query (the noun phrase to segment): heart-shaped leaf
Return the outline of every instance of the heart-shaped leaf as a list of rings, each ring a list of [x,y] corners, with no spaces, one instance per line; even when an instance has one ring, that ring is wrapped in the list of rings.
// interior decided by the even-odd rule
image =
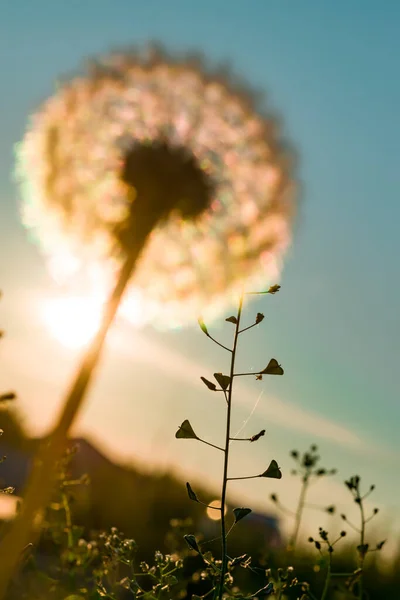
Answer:
[[[202,318],[199,318],[198,321],[199,325],[202,330],[207,336],[209,335],[208,332],[207,328]]]
[[[216,385],[212,382],[211,382],[204,377],[202,376],[200,377],[204,384],[212,391],[216,391],[217,389]]]
[[[223,390],[226,390],[230,384],[231,380],[230,377],[221,373],[214,373],[214,376],[217,381]]]
[[[235,324],[237,324],[237,320],[235,316],[231,316],[227,318],[226,317],[225,321]]]
[[[266,430],[264,429],[259,432],[259,433],[254,435],[251,437],[250,438],[250,442],[252,442],[256,441],[261,437],[265,435]]]
[[[264,319],[264,315],[261,313],[257,313],[255,323],[258,324]]]
[[[175,435],[176,438],[185,439],[198,439],[198,438],[193,429],[189,421],[190,420],[185,420],[179,427],[179,428]]]
[[[189,482],[186,482],[186,486],[189,498],[193,501],[198,502],[199,502],[199,500],[196,494],[191,487]]]
[[[278,363],[276,359],[272,358],[265,369],[261,371],[261,374],[278,375],[283,375],[284,371],[280,364]]]
[[[235,519],[235,524],[252,512],[251,508],[239,507],[241,508],[237,508],[233,509],[233,511]]]
[[[192,549],[200,554],[201,552],[196,539],[194,535],[190,534],[187,534],[183,536],[188,546]]]
[[[266,471],[263,472],[260,476],[260,477],[273,478],[280,479],[282,478],[282,474],[278,465],[276,461],[272,459]]]

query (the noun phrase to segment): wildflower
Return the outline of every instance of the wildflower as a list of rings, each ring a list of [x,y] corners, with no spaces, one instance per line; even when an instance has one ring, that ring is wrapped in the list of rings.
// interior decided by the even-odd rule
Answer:
[[[32,118],[30,127],[18,149],[17,174],[23,189],[22,219],[36,236],[56,277],[73,281],[84,274],[97,289],[106,289],[143,229],[148,228],[146,247],[126,292],[122,313],[141,324],[151,321],[173,326],[191,321],[207,306],[207,317],[214,317],[231,302],[245,280],[247,288],[252,289],[276,276],[283,253],[289,242],[293,208],[293,184],[290,180],[287,156],[273,132],[271,120],[255,114],[251,94],[235,91],[231,82],[209,74],[199,65],[189,62],[172,60],[164,54],[155,52],[145,57],[130,51],[109,55],[92,64],[85,73],[63,84]]]

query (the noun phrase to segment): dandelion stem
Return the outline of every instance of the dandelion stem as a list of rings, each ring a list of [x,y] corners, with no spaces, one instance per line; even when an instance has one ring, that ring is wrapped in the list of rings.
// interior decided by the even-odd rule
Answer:
[[[34,531],[34,523],[38,515],[42,515],[51,498],[57,465],[64,451],[68,433],[82,405],[100,358],[107,334],[117,312],[122,297],[142,251],[151,232],[158,221],[159,216],[153,213],[143,215],[137,215],[132,220],[133,225],[130,230],[133,242],[127,254],[114,289],[106,305],[99,330],[86,352],[65,400],[58,422],[51,433],[42,442],[37,453],[20,514],[0,543],[0,554],[3,558],[0,564],[0,600],[4,598],[9,583],[18,565],[22,549],[38,535],[39,531]]]
[[[221,498],[221,527],[222,549],[222,564],[219,584],[216,590],[217,599],[222,600],[224,588],[224,581],[227,570],[227,540],[225,514],[224,507],[225,507],[226,491],[228,479],[229,450],[230,442],[231,411],[232,405],[233,380],[236,354],[236,353],[243,302],[243,292],[239,301],[233,345],[230,369],[230,383],[228,392],[227,403],[226,425],[225,452],[222,487]]]

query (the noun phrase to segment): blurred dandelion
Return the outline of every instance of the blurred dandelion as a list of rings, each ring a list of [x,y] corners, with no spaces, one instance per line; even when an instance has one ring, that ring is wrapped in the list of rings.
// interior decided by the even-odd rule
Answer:
[[[289,177],[288,156],[277,139],[271,121],[255,114],[251,92],[236,91],[230,82],[208,74],[200,63],[175,61],[156,50],[142,56],[133,52],[115,53],[89,65],[87,72],[62,85],[31,120],[31,125],[17,152],[17,174],[23,189],[22,218],[47,255],[52,272],[59,279],[69,280],[81,273],[106,295],[116,272],[139,238],[147,232],[146,248],[126,292],[122,313],[138,324],[151,323],[172,326],[194,322],[200,312],[210,320],[232,303],[244,283],[248,290],[276,280],[282,256],[289,242],[293,208],[293,183]]]
[[[125,313],[138,321],[176,325],[192,320],[201,312],[209,318],[219,313],[244,286],[251,289],[273,277],[288,243],[293,207],[292,188],[286,156],[273,131],[272,122],[254,114],[251,95],[235,92],[229,82],[212,76],[190,62],[178,62],[156,52],[143,57],[131,52],[114,54],[92,64],[86,74],[63,84],[34,117],[18,152],[17,175],[24,191],[23,222],[34,232],[58,278],[84,272],[87,278],[100,278],[104,291],[111,289],[98,332],[89,347],[67,394],[58,422],[39,451],[19,515],[0,543],[0,599],[2,598],[24,547],[32,540],[34,526],[50,499],[58,460],[61,456],[69,429],[81,407],[107,335],[125,291]]]

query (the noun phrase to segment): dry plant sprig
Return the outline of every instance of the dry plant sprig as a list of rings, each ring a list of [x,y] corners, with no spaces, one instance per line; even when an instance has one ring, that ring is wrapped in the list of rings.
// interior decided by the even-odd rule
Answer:
[[[35,537],[34,524],[51,497],[56,465],[63,452],[67,435],[80,409],[98,363],[107,334],[126,290],[140,296],[145,320],[175,322],[188,309],[191,314],[205,298],[219,312],[245,278],[254,285],[274,273],[288,242],[293,213],[292,186],[288,156],[273,129],[271,120],[255,114],[252,94],[235,91],[229,82],[207,73],[203,66],[189,61],[177,61],[157,51],[142,55],[130,51],[113,54],[90,64],[87,72],[64,83],[31,120],[30,128],[18,150],[17,175],[24,193],[23,220],[39,240],[46,255],[62,274],[85,265],[85,274],[101,273],[101,285],[107,289],[113,285],[98,332],[88,349],[67,394],[57,424],[39,451],[20,513],[0,545],[0,598],[3,598],[23,547]],[[135,271],[135,286],[130,282]]]
[[[176,433],[176,439],[193,439],[207,444],[223,452],[224,456],[220,507],[212,507],[221,512],[221,565],[220,569],[212,562],[217,582],[214,592],[214,598],[221,600],[224,593],[228,571],[228,563],[229,557],[227,553],[227,537],[234,526],[253,511],[247,507],[240,507],[233,509],[234,519],[231,527],[227,532],[225,513],[227,487],[228,481],[250,479],[261,477],[279,479],[283,476],[276,460],[272,459],[266,470],[259,474],[239,477],[228,477],[230,443],[237,441],[246,441],[253,442],[259,440],[265,433],[265,429],[248,438],[238,438],[231,437],[231,421],[233,402],[233,381],[239,375],[283,375],[283,369],[275,359],[271,359],[266,368],[256,373],[235,373],[236,358],[239,336],[250,328],[259,324],[264,318],[261,313],[257,313],[254,323],[248,327],[240,329],[244,296],[243,292],[240,297],[236,316],[227,317],[226,321],[232,323],[235,327],[232,349],[227,347],[220,343],[211,336],[203,320],[199,320],[200,327],[207,337],[223,348],[229,351],[231,356],[229,376],[222,373],[214,373],[214,377],[220,387],[203,377],[200,377],[208,389],[215,392],[220,391],[224,394],[227,406],[226,415],[225,443],[223,447],[214,445],[198,436],[188,420],[184,421]],[[186,535],[185,539],[189,547],[201,555],[206,562],[200,544],[193,535]],[[208,506],[200,500],[188,481],[186,483],[189,500]],[[257,591],[254,596],[262,595],[267,596],[274,592],[272,584],[268,584],[265,589]],[[268,293],[275,294],[280,286],[273,286],[268,290],[260,294]]]
[[[346,531],[341,531],[338,537],[334,541],[330,541],[328,532],[321,527],[319,529],[319,536],[320,540],[316,540],[312,537],[309,538],[309,542],[314,544],[316,549],[320,552],[321,559],[320,563],[326,567],[326,576],[323,591],[321,596],[321,600],[326,600],[333,577],[339,577],[344,575],[342,574],[336,574],[332,572],[332,555],[334,551],[334,546],[342,539],[346,536]],[[326,546],[327,558],[322,549]]]
[[[380,542],[373,548],[366,540],[366,526],[379,512],[379,508],[374,508],[371,514],[366,517],[365,500],[375,489],[375,485],[371,485],[366,493],[362,493],[360,488],[361,482],[360,476],[356,475],[346,480],[345,484],[352,495],[355,503],[359,508],[360,514],[360,527],[355,526],[347,517],[344,513],[341,517],[351,528],[359,534],[359,543],[357,546],[357,551],[359,567],[349,581],[349,586],[353,589],[357,584],[357,595],[360,600],[364,599],[363,581],[364,563],[368,553],[379,551],[383,548],[386,540]]]
[[[319,480],[324,476],[336,474],[336,469],[327,469],[319,466],[320,457],[318,453],[318,448],[314,443],[310,448],[301,455],[297,450],[292,450],[290,454],[295,461],[297,466],[291,473],[292,475],[299,476],[301,480],[301,487],[296,510],[292,511],[283,505],[275,493],[271,494],[270,498],[283,513],[290,517],[294,518],[294,528],[289,540],[288,550],[295,551],[304,510],[307,507],[325,511],[332,514],[336,511],[333,505],[327,507],[323,507],[307,503],[306,500],[310,485],[315,481]]]

